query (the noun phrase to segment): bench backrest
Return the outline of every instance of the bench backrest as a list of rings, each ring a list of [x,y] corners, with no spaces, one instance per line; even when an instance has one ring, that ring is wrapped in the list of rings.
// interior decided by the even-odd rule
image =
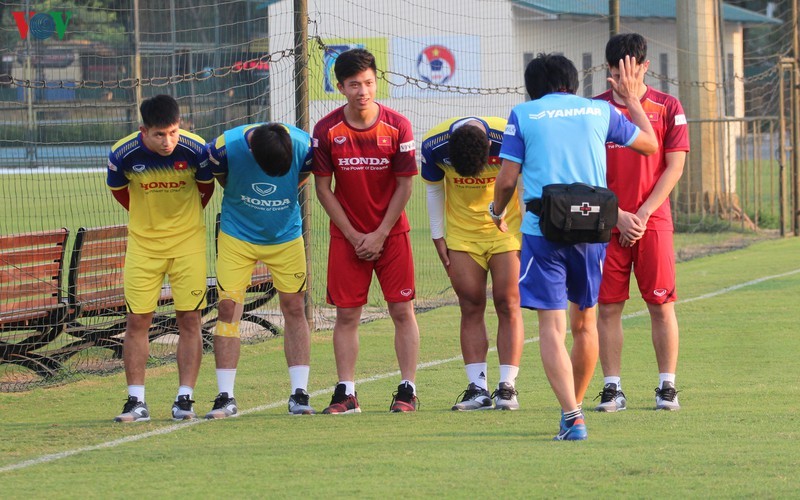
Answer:
[[[123,275],[128,231],[125,225],[110,226],[91,228],[80,227],[77,234],[69,270],[69,302],[73,310],[79,310],[81,314],[89,315],[107,312],[118,312],[124,310],[124,284]]]
[[[69,233],[66,227],[58,230],[0,236],[0,323],[26,321],[45,317],[62,306],[62,274],[65,246]]]

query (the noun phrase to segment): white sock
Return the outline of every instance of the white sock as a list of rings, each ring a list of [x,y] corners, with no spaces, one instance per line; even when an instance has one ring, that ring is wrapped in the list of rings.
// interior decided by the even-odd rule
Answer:
[[[355,385],[354,381],[340,381],[337,383],[342,384],[346,386],[345,394],[350,395],[355,395]]]
[[[607,376],[609,377],[604,377],[604,385],[611,384],[616,384],[617,390],[622,390],[621,387],[621,378],[618,376]]]
[[[473,383],[477,386],[485,390],[488,390],[488,384],[486,375],[487,369],[487,365],[486,361],[481,363],[476,363],[466,364],[465,368],[469,383]]]
[[[519,371],[519,367],[512,365],[500,365],[500,376],[499,383],[505,382],[511,384],[509,385],[515,386],[515,381],[518,375]]]
[[[234,398],[234,387],[237,369],[216,369],[216,375],[219,393],[227,393],[229,398]]]
[[[309,365],[295,365],[288,368],[291,386],[291,394],[295,393],[297,389],[302,389],[307,392],[308,381],[310,369]]]
[[[667,381],[671,382],[674,387],[675,381],[675,373],[659,373],[659,388],[663,388],[663,384],[666,380]]]
[[[128,392],[129,396],[135,396],[139,402],[145,402],[145,385],[128,385]]]
[[[413,394],[416,395],[416,388],[415,383],[410,381],[411,380],[404,379],[402,381],[401,379],[400,385],[402,385],[406,383],[411,386],[413,390]]]
[[[186,386],[181,385],[180,387],[179,385],[178,393],[176,397],[176,401],[179,399],[177,398],[184,395],[188,395],[188,396],[191,401],[193,394],[193,389],[192,387]]]

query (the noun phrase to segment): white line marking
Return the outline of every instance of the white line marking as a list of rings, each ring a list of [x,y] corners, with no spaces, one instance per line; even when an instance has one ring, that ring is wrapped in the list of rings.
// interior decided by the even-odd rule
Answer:
[[[199,424],[210,422],[210,420],[199,419],[193,421],[172,425],[141,434],[127,437],[94,445],[42,456],[40,457],[0,467],[0,473],[14,471],[32,466],[55,461],[85,452],[114,447],[156,436],[167,434]],[[731,286],[696,297],[675,302],[681,304],[707,299],[770,280],[789,276],[800,273],[800,268],[785,273],[763,277],[743,283]],[[287,403],[283,401],[279,401],[244,410],[239,415],[243,415],[277,408]],[[423,369],[462,360],[461,356],[432,361],[418,364],[418,369]],[[357,385],[380,380],[399,375],[400,371],[393,371],[357,380]],[[332,393],[334,388],[330,387],[312,392],[309,396],[318,396]],[[629,319],[647,314],[647,308],[639,311],[625,315],[622,319]],[[538,341],[538,336],[524,340],[526,344]],[[489,351],[497,351],[494,347]]]

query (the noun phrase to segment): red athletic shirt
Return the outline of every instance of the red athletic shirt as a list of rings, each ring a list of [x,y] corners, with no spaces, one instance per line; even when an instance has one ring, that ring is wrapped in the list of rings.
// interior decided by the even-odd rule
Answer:
[[[412,176],[418,173],[415,156],[416,152],[411,125],[408,119],[390,108],[380,105],[379,116],[374,125],[367,129],[356,129],[347,124],[342,106],[321,119],[314,127],[312,140],[313,154],[313,173],[318,176],[335,176],[334,193],[354,228],[363,233],[370,233],[378,228],[383,219],[396,187],[396,176]],[[404,210],[389,234],[395,234],[409,231],[409,224]],[[331,235],[343,237],[342,231],[331,222]]]
[[[606,143],[607,155],[607,177],[608,187],[618,196],[620,208],[628,212],[635,213],[649,196],[666,168],[666,153],[680,151],[689,151],[689,138],[687,122],[681,103],[674,97],[649,87],[640,102],[652,125],[659,142],[659,151],[651,156],[644,156],[626,147],[610,143]],[[669,197],[649,218],[647,228],[653,230],[673,230]],[[627,107],[614,101],[611,89],[595,97],[608,101],[631,119]]]

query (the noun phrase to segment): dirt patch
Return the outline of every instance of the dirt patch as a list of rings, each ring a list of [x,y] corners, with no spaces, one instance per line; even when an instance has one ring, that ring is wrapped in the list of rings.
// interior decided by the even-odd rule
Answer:
[[[779,238],[780,236],[779,231],[762,231],[758,233],[742,234],[733,235],[711,243],[702,243],[694,244],[690,242],[682,244],[680,247],[676,247],[676,262],[683,262],[698,258],[745,248],[756,242]]]

